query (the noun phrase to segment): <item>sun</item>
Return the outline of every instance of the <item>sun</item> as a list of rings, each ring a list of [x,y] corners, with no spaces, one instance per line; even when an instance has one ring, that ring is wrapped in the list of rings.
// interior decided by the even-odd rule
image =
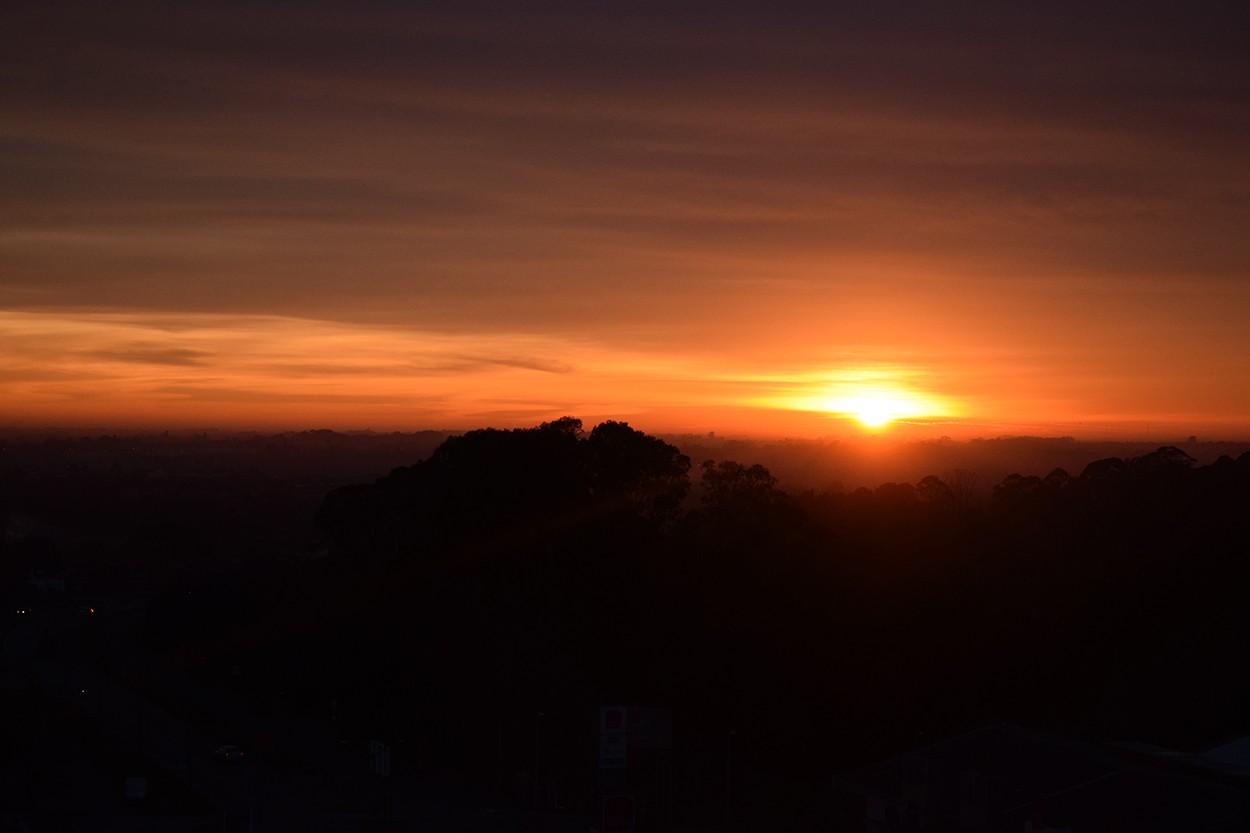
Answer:
[[[843,390],[832,395],[815,396],[803,404],[807,409],[822,411],[833,416],[856,421],[863,429],[874,432],[887,430],[891,425],[899,421],[923,420],[946,416],[950,412],[945,403],[933,396],[896,384],[877,383],[872,385],[842,385]]]
[[[921,424],[958,417],[964,411],[955,400],[929,391],[918,383],[924,374],[920,370],[908,367],[872,366],[868,367],[846,367],[814,374],[790,382],[791,392],[764,401],[771,406],[820,413],[837,420],[844,420],[855,424],[863,431],[874,433],[889,431],[895,424]]]
[[[867,397],[851,398],[844,403],[845,410],[853,415],[864,426],[870,428],[879,428],[883,427],[895,419],[899,411],[897,404],[883,398]]]
[[[829,400],[824,403],[824,409],[830,412],[853,418],[867,429],[875,430],[884,428],[899,418],[920,416],[926,410],[921,402],[898,395],[875,391],[874,392],[847,396]]]

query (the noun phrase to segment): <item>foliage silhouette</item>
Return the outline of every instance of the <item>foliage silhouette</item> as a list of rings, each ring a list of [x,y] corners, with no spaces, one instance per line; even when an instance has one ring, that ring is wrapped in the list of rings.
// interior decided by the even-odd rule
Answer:
[[[310,701],[335,699],[343,722],[363,732],[423,738],[427,764],[480,784],[497,782],[497,767],[528,768],[534,713],[543,712],[549,765],[578,772],[596,708],[608,702],[669,706],[681,728],[682,807],[688,822],[713,805],[724,764],[725,725],[735,727],[735,762],[745,780],[766,774],[794,782],[905,748],[922,732],[932,736],[997,717],[1085,737],[1118,737],[1189,748],[1244,729],[1242,708],[1250,683],[1229,658],[1250,638],[1250,614],[1240,598],[1250,576],[1250,454],[1201,467],[1176,447],[1091,463],[1075,478],[1063,470],[1006,476],[980,508],[966,499],[967,479],[958,473],[846,492],[787,493],[764,466],[725,460],[702,463],[699,504],[687,506],[690,462],[676,447],[615,421],[585,431],[577,419],[567,418],[528,429],[475,431],[447,439],[428,459],[369,483],[333,490],[318,515],[336,556],[305,577],[300,596],[327,601],[288,615],[302,624],[263,648],[275,679],[301,677]],[[565,789],[590,796],[595,786],[568,774]],[[316,673],[301,671],[309,654],[318,657]]]
[[[566,418],[531,429],[484,429],[449,438],[425,461],[395,470],[375,483],[340,488],[329,495],[318,514],[319,524],[335,544],[359,557],[388,559],[397,556],[462,557],[540,546],[550,549],[559,541],[590,533],[609,516],[636,524],[635,534],[657,529],[672,521],[688,488],[689,461],[674,447],[617,422],[602,423],[585,437],[580,419]]]

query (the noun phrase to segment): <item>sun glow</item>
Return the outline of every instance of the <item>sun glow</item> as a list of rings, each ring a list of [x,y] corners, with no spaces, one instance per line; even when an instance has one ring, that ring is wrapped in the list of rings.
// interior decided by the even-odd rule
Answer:
[[[901,368],[862,368],[845,370],[804,385],[811,392],[787,400],[783,406],[807,411],[822,412],[837,418],[853,420],[864,429],[872,431],[884,430],[896,422],[920,422],[957,416],[959,409],[946,398],[920,390],[910,379],[916,372]]]
[[[102,425],[114,429],[134,427],[345,428],[405,430],[432,425],[448,429],[518,426],[575,414],[588,421],[627,418],[681,433],[714,429],[790,435],[828,433],[832,421],[873,433],[964,418],[966,403],[931,391],[950,383],[940,370],[913,363],[879,361],[869,364],[805,358],[743,366],[702,357],[627,351],[527,333],[452,334],[282,316],[218,316],[205,314],[0,311],[0,401],[5,402],[0,425]]]
[[[865,426],[871,428],[879,428],[892,421],[899,409],[896,403],[886,399],[866,397],[847,401],[846,405],[848,410]]]
[[[868,429],[881,429],[900,419],[920,419],[941,416],[945,409],[937,403],[922,398],[917,394],[902,392],[869,391],[826,398],[814,403],[817,409],[836,415],[852,418]]]

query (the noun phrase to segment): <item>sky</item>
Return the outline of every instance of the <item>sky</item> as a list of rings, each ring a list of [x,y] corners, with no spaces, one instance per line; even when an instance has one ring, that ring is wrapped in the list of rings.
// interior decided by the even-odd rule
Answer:
[[[1111,3],[378,2],[8,3],[0,33],[0,426],[396,430],[526,426],[565,415],[626,421],[646,431],[831,436],[869,431],[957,436],[1250,437],[1250,21],[1237,4]]]

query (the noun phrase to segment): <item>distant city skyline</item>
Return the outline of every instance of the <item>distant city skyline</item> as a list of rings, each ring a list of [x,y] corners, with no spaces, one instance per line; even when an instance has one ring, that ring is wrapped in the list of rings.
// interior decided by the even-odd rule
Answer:
[[[1212,6],[1139,3],[958,6],[937,3],[721,4],[694,9],[674,4],[366,3],[221,4],[199,7],[18,3],[7,15],[0,53],[0,402],[0,427],[449,430],[533,425],[563,416],[625,420],[645,431],[787,436],[1073,435],[1077,437],[1250,439],[1250,72],[1244,54],[1245,11]]]

